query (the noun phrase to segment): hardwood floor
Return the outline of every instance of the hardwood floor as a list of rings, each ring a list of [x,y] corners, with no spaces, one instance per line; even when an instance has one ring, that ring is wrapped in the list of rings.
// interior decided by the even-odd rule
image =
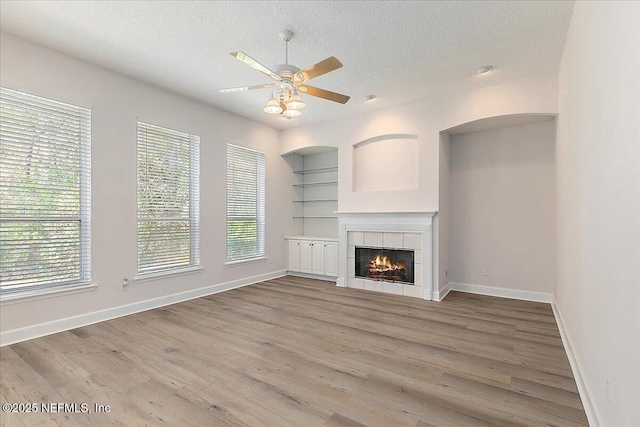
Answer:
[[[95,403],[110,406],[110,413],[2,413],[0,423],[4,426],[58,425],[65,426],[163,425],[176,426],[364,426],[585,426],[587,422],[550,305],[452,292],[443,302],[426,302],[417,299],[336,287],[330,282],[286,277],[1,348],[1,403],[87,403],[93,412]]]

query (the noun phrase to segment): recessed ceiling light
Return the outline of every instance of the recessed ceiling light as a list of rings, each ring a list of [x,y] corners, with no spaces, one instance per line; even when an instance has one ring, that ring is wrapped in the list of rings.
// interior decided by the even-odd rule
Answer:
[[[493,67],[489,65],[486,65],[481,67],[476,70],[476,74],[483,74],[488,72],[492,70],[493,68]]]
[[[366,95],[364,98],[364,100],[368,102],[373,100],[377,98],[376,97],[375,95]]]

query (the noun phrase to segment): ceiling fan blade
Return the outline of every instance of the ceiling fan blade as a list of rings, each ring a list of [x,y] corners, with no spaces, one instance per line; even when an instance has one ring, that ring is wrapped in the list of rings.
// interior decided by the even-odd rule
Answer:
[[[329,91],[311,86],[307,85],[299,85],[297,87],[298,91],[305,94],[344,104],[351,98],[345,95]]]
[[[248,55],[243,52],[231,52],[230,54],[240,61],[253,68],[259,71],[273,79],[277,81],[281,81],[281,77],[274,72],[263,65]]]
[[[260,85],[248,86],[231,88],[221,89],[220,88],[219,92],[224,93],[228,93],[245,91],[250,90],[268,88],[274,87],[278,84],[276,83],[273,83],[269,84]]]
[[[325,74],[340,68],[344,65],[339,61],[339,60],[332,56],[295,74],[294,81],[299,82],[305,82],[317,77]]]

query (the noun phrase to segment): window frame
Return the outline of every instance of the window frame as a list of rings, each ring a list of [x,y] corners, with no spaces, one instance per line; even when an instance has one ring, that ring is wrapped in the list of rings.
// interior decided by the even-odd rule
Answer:
[[[229,142],[227,143],[226,168],[226,181],[225,190],[226,194],[225,217],[225,246],[226,258],[225,266],[230,266],[267,259],[266,254],[266,153],[255,149]],[[229,210],[230,193],[229,182],[229,171],[230,147],[235,150],[241,150],[255,154],[257,162],[256,167],[256,212],[255,217],[256,227],[256,247],[257,249],[255,253],[231,257],[229,255],[229,223],[230,219]]]
[[[136,272],[135,281],[145,281],[160,277],[197,272],[202,270],[200,263],[200,137],[197,135],[150,123],[146,121],[137,120],[136,133],[136,246]],[[150,127],[166,134],[189,140],[189,212],[188,217],[168,217],[140,216],[141,207],[140,190],[139,152],[141,141],[141,126],[146,129]],[[140,270],[140,232],[139,227],[141,222],[149,222],[158,221],[158,219],[170,221],[188,221],[190,230],[189,263],[185,265],[171,266]],[[148,140],[145,136],[144,144],[147,149]],[[148,155],[148,150],[144,155]]]
[[[2,102],[17,109],[23,108],[33,110],[32,114],[36,117],[22,123],[24,130],[30,126],[44,135],[48,132],[55,134],[57,138],[40,139],[38,143],[33,143],[34,137],[25,130],[20,134],[21,130],[11,126],[7,132],[15,134],[12,142],[7,147],[15,146],[10,151],[17,152],[16,140],[23,140],[25,145],[30,145],[34,147],[51,149],[51,142],[57,140],[64,131],[45,125],[37,124],[36,120],[49,120],[53,116],[77,119],[78,131],[77,136],[63,139],[54,147],[55,153],[65,152],[70,144],[78,143],[78,178],[77,191],[78,203],[77,214],[31,215],[28,209],[22,216],[9,213],[5,214],[0,213],[0,222],[5,223],[35,222],[40,223],[52,223],[65,222],[78,224],[78,234],[77,243],[78,249],[77,278],[47,281],[35,279],[33,284],[14,287],[0,282],[0,302],[6,303],[46,296],[52,296],[95,289],[96,285],[91,283],[91,132],[92,113],[91,109],[16,90],[4,86],[0,88]],[[56,191],[54,187],[49,189],[50,195],[61,194],[61,190]],[[3,117],[3,121],[12,122],[11,117]],[[47,278],[46,274],[40,277]],[[11,182],[7,181],[9,187]]]

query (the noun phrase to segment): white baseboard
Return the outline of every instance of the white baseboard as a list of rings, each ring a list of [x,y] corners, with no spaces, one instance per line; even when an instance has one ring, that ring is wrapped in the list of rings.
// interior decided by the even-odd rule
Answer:
[[[438,292],[433,292],[433,300],[438,301],[438,302],[442,301],[451,290],[451,284],[449,281],[444,287],[443,289]]]
[[[504,288],[453,282],[448,282],[451,291],[458,291],[477,294],[492,296],[515,299],[538,302],[552,303],[553,295],[550,293],[545,293]]]
[[[273,272],[200,288],[146,300],[89,313],[6,331],[0,332],[0,347],[88,325],[132,314],[181,302],[233,289],[284,276],[288,273],[284,269]]]
[[[306,278],[321,280],[334,282],[338,281],[336,277],[320,275],[306,273],[291,271],[287,271],[287,274],[291,276]]]
[[[601,418],[595,404],[595,400],[586,380],[583,369],[567,330],[555,298],[552,298],[551,306],[558,326],[562,341],[564,347],[572,370],[585,412],[590,426],[597,427],[604,425],[601,421]]]

